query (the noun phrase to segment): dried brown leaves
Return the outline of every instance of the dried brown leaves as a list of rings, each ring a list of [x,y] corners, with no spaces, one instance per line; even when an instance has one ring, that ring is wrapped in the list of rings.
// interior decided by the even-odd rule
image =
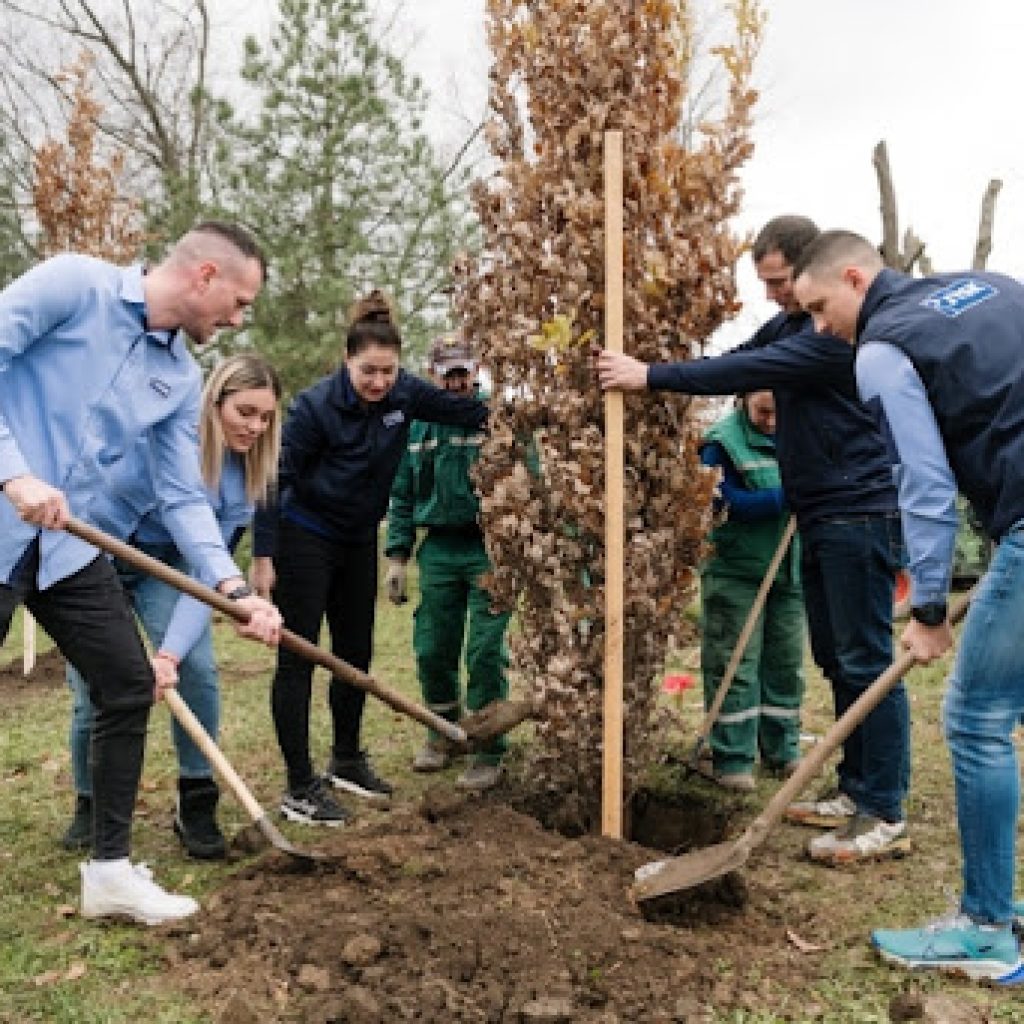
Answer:
[[[115,150],[105,164],[99,161],[96,152],[97,121],[103,109],[91,94],[88,80],[93,60],[86,52],[63,77],[73,83],[72,97],[73,103],[69,116],[66,141],[47,140],[36,150],[34,164],[33,203],[42,233],[40,248],[43,255],[74,251],[117,262],[129,262],[137,257],[144,239],[140,203],[122,196],[119,186],[124,172],[124,154]]]
[[[597,799],[603,647],[604,497],[603,401],[590,362],[589,339],[603,334],[604,276],[602,132],[621,128],[625,137],[625,348],[643,361],[688,359],[710,333],[737,310],[733,267],[745,244],[727,225],[739,207],[738,171],[750,154],[750,113],[756,97],[748,82],[763,20],[754,0],[731,3],[736,42],[716,50],[729,79],[729,95],[723,120],[702,126],[699,149],[685,151],[678,141],[692,41],[687,0],[487,0],[488,34],[495,61],[491,76],[491,117],[485,134],[501,169],[474,187],[474,200],[483,226],[484,252],[458,266],[457,307],[494,377],[492,427],[478,470],[484,524],[494,569],[491,585],[498,601],[520,610],[522,632],[514,640],[517,664],[549,715],[539,728],[535,765],[549,782]],[[656,696],[653,678],[662,670],[666,646],[692,593],[693,573],[706,531],[713,478],[700,467],[686,399],[663,395],[626,398],[626,770],[628,786],[651,757]],[[525,467],[531,444],[540,468]]]

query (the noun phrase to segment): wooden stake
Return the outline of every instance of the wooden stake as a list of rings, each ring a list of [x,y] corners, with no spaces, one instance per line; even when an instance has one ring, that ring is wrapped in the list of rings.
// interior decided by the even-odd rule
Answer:
[[[605,476],[606,480],[605,585],[605,642],[603,744],[602,835],[622,839],[623,785],[622,775],[623,739],[624,512],[623,394],[616,390],[605,394]],[[623,352],[623,137],[621,131],[607,131],[604,135],[605,241],[605,348],[614,352]]]
[[[24,676],[30,675],[34,668],[36,661],[36,623],[33,615],[23,605],[23,672]]]

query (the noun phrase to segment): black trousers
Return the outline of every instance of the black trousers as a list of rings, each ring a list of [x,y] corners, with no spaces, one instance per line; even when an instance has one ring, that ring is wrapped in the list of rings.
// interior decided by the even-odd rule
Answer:
[[[113,566],[101,555],[78,572],[42,591],[35,586],[40,554],[36,541],[26,552],[16,568],[10,584],[0,584],[0,644],[6,639],[17,604],[25,603],[67,659],[85,677],[96,712],[90,750],[94,812],[93,857],[100,861],[129,856],[132,819],[143,763],[147,724],[155,686],[152,671],[127,598]]]
[[[326,617],[333,654],[366,672],[371,660],[378,571],[376,540],[346,545],[320,536],[283,518],[279,524],[277,553],[274,559],[276,578],[273,599],[280,610],[286,627],[311,642],[318,643],[322,620]],[[286,763],[289,787],[293,792],[306,787],[314,777],[309,745],[309,722],[313,665],[304,659],[279,646],[271,696],[272,710],[278,741]],[[333,753],[342,758],[357,754],[366,692],[333,676],[328,690],[333,724]]]

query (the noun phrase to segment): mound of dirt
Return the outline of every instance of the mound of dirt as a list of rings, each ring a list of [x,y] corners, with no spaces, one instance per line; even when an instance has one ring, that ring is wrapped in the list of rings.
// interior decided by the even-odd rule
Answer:
[[[58,650],[52,649],[37,658],[34,668],[28,676],[24,674],[21,656],[0,668],[0,693],[5,703],[31,699],[33,694],[45,689],[52,689],[65,686],[65,662]]]
[[[431,792],[420,807],[398,809],[386,818],[313,839],[338,862],[313,873],[295,873],[278,853],[246,864],[221,892],[207,900],[202,915],[161,935],[160,946],[172,970],[221,1024],[273,1020],[323,1024],[394,1022],[566,1022],[667,1024],[710,1020],[715,1007],[764,1007],[773,979],[799,988],[803,967],[778,942],[778,921],[748,908],[733,894],[680,910],[671,924],[645,920],[628,893],[634,869],[656,855],[640,846],[590,836],[572,839],[544,830],[538,822],[499,801]],[[724,953],[735,954],[747,947],[758,974],[724,981],[718,965]]]

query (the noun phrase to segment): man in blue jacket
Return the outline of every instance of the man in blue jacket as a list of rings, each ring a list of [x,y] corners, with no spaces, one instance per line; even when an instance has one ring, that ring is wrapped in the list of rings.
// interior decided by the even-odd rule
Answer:
[[[902,551],[891,457],[875,417],[860,403],[855,389],[852,352],[841,339],[818,333],[792,293],[792,266],[819,231],[808,218],[786,215],[771,220],[754,240],[753,255],[759,278],[781,310],[738,349],[715,358],[649,366],[626,355],[602,352],[597,363],[604,388],[668,390],[697,394],[725,394],[772,389],[776,400],[776,444],[784,491],[798,522],[802,543],[801,572],[812,650],[817,663],[832,685],[836,715],[841,715],[892,660],[892,616],[894,581]],[[811,840],[807,849],[813,860],[835,864],[899,855],[909,850],[903,806],[909,780],[909,706],[902,682],[846,741],[838,774],[838,791],[789,806],[787,820],[836,829]]]
[[[203,580],[239,602],[251,615],[242,632],[272,644],[279,638],[280,618],[272,604],[252,595],[226,549],[204,491],[197,453],[201,374],[185,346],[184,333],[202,345],[221,327],[239,326],[262,284],[265,268],[261,252],[248,234],[233,225],[209,221],[186,234],[158,266],[120,268],[87,256],[61,255],[39,264],[0,292],[0,485],[7,500],[0,502],[0,638],[6,637],[16,606],[24,602],[87,682],[96,711],[92,750],[94,810],[93,859],[81,866],[83,917],[124,916],[149,925],[189,916],[199,907],[191,897],[169,894],[153,881],[146,867],[129,863],[131,824],[142,765],[148,713],[154,698],[154,674],[116,574],[109,560],[62,529],[72,514],[86,520],[114,465],[147,435],[155,491],[162,517],[187,561],[200,569]],[[175,683],[165,672],[160,685]]]
[[[1024,287],[1010,277],[976,271],[914,279],[884,268],[876,251],[864,238],[846,231],[826,232],[804,252],[796,267],[795,294],[819,327],[856,345],[856,378],[862,399],[885,414],[899,457],[899,500],[909,552],[913,611],[900,642],[924,664],[948,651],[952,642],[946,607],[955,545],[957,488],[971,501],[983,529],[999,544],[967,617],[944,701],[945,730],[952,757],[963,868],[963,892],[958,910],[919,929],[874,931],[872,941],[884,957],[909,967],[946,969],[1003,984],[1024,983],[1024,967],[1012,929],[1019,772],[1012,734],[1024,711],[1024,540]]]

